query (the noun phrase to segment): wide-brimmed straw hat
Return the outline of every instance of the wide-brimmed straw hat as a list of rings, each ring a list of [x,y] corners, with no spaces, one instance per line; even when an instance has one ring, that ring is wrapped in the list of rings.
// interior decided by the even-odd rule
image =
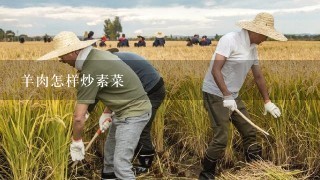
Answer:
[[[267,36],[275,40],[283,41],[287,41],[287,38],[281,33],[277,31],[276,30],[274,27],[274,18],[271,14],[262,12],[256,15],[255,19],[251,21],[240,21],[235,24],[241,27],[241,28]]]
[[[160,32],[157,32],[155,36],[157,37],[155,38],[163,38],[165,36],[164,33]]]
[[[75,33],[66,31],[62,31],[54,37],[53,42],[54,50],[50,52],[39,58],[37,59],[40,60],[47,60],[61,56],[77,50],[82,49],[91,45],[97,41],[98,41],[98,39],[85,41],[80,41],[78,37],[77,37]]]

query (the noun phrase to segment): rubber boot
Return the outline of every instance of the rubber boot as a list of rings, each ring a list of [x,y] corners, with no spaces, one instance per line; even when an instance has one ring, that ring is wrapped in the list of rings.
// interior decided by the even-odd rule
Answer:
[[[154,154],[143,155],[141,154],[137,156],[139,157],[138,158],[140,165],[135,165],[133,166],[133,170],[136,176],[137,175],[144,173],[148,173],[149,169],[151,166],[154,158]]]
[[[117,180],[117,178],[114,172],[110,173],[103,173],[102,171],[101,180]]]
[[[202,170],[200,174],[199,175],[199,180],[214,180],[215,178],[215,172],[217,160],[210,159],[209,157],[205,156],[202,162],[201,161],[203,168],[203,172]]]
[[[248,149],[245,153],[245,158],[248,163],[252,162],[253,161],[263,160],[262,159],[262,149],[263,148],[259,147],[256,149]]]

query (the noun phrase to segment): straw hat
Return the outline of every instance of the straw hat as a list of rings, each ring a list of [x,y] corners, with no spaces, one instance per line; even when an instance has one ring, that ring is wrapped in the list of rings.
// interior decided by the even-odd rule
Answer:
[[[287,38],[281,33],[275,30],[274,25],[274,18],[271,14],[267,13],[260,13],[258,14],[257,14],[254,20],[250,21],[240,21],[235,25],[237,25],[244,29],[255,32],[259,34],[262,34],[276,40],[283,41],[287,41]]]
[[[163,38],[165,36],[164,33],[160,32],[157,32],[156,34],[156,38]]]
[[[80,41],[74,32],[62,31],[54,37],[53,42],[54,50],[39,58],[38,60],[47,60],[64,55],[77,50],[82,49],[91,45],[97,41],[97,38],[96,40]]]

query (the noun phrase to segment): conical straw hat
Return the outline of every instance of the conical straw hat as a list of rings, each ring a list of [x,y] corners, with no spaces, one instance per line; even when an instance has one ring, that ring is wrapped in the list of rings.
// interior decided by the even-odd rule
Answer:
[[[165,36],[164,33],[160,32],[158,32],[155,34],[156,38],[163,38]]]
[[[267,13],[261,13],[257,14],[254,20],[250,21],[240,21],[235,25],[237,25],[244,29],[255,32],[259,34],[262,34],[271,38],[275,40],[283,41],[287,41],[287,38],[281,33],[275,30],[274,25],[274,18],[271,14]]]
[[[95,39],[97,40],[80,41],[78,37],[77,37],[75,33],[66,31],[62,31],[54,37],[53,42],[54,50],[50,52],[39,58],[37,59],[40,60],[47,60],[61,56],[77,50],[82,49],[91,45],[97,41],[99,40]]]

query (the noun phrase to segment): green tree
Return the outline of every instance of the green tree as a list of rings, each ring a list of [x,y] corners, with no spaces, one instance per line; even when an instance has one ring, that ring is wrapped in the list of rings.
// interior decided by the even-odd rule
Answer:
[[[116,31],[115,31],[113,23],[109,23],[108,26],[108,28],[110,32],[109,37],[110,35],[110,39],[115,40],[116,38]]]
[[[6,33],[7,36],[15,36],[15,33],[11,30],[7,30]]]
[[[5,35],[5,31],[4,30],[0,28],[0,40],[2,41],[4,39]]]
[[[105,20],[104,31],[106,36],[111,37],[109,38],[113,40],[116,39],[116,33],[114,29],[114,26],[110,19],[106,19],[108,20]]]
[[[117,39],[120,35],[120,32],[122,32],[122,26],[120,20],[121,19],[117,16],[116,16],[113,22],[113,27],[116,34]]]
[[[6,34],[7,41],[13,41],[14,37],[15,37],[15,33],[11,30],[7,30],[5,34]]]
[[[220,36],[217,34],[216,34],[214,39],[217,41],[220,41],[218,40],[222,37]]]
[[[106,36],[110,37],[110,39],[115,40],[118,36],[119,38],[119,32],[122,32],[122,26],[120,20],[120,19],[117,15],[113,21],[112,21],[109,19],[105,20],[104,28],[104,32]]]
[[[105,25],[104,23],[104,32],[106,36],[108,36],[112,33],[111,32],[109,28],[109,24],[111,24],[111,20],[109,19],[108,19],[104,21]]]

